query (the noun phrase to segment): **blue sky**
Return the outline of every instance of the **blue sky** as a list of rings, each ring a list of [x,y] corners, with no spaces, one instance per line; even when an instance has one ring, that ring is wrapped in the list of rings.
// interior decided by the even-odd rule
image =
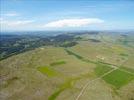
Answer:
[[[117,29],[122,30],[134,29],[134,0],[0,0],[0,9],[1,7],[0,16],[1,31],[18,31],[37,30],[119,30]]]

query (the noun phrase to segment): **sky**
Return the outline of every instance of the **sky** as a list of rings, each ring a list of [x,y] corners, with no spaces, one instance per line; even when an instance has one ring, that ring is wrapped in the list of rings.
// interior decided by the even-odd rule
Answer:
[[[129,30],[133,30],[134,28],[134,0],[0,0],[0,27],[1,31],[32,31],[37,30],[35,31],[50,30]]]

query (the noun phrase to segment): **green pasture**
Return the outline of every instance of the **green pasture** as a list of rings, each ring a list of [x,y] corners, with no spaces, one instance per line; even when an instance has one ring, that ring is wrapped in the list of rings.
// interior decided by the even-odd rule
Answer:
[[[64,61],[56,61],[58,62],[54,62],[49,65],[52,66],[61,65],[67,63]]]
[[[118,69],[116,70],[115,70],[109,74],[103,77],[104,80],[108,83],[109,83],[113,85],[118,89],[123,86],[130,82],[130,81],[134,79],[134,75],[130,73],[128,73],[119,69]]]
[[[41,73],[45,74],[49,77],[57,76],[59,73],[53,69],[47,66],[43,67],[38,67],[38,69]]]
[[[104,74],[109,71],[113,69],[114,68],[110,67],[111,66],[106,64],[100,63],[98,63],[96,69],[95,67],[95,72],[97,76],[103,75]]]

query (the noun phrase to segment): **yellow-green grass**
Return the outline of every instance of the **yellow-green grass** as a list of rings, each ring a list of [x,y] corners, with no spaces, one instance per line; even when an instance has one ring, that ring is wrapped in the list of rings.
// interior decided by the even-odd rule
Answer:
[[[4,87],[6,87],[11,84],[15,81],[19,79],[19,77],[15,77],[17,76],[13,77],[7,80],[6,84],[4,84]]]
[[[64,83],[60,85],[58,89],[47,99],[50,100],[55,100],[57,97],[58,96],[64,91],[67,89],[72,89],[76,82],[81,79],[83,78],[87,78],[90,77],[90,74],[88,73],[84,74],[83,74],[76,77],[70,78],[67,79]]]
[[[119,69],[115,70],[102,78],[108,83],[113,85],[118,89],[123,86],[130,82],[130,81],[134,79],[134,75],[130,73],[128,73]]]
[[[96,65],[95,72],[97,76],[99,76],[104,74],[109,71],[113,69],[111,66],[112,65],[109,65],[101,63],[98,62],[97,67]]]
[[[85,58],[89,60],[96,61],[101,60],[99,59],[103,58],[102,61],[105,62],[112,64],[118,65],[118,66],[122,63],[124,59],[122,59],[123,57],[126,58],[127,56],[124,57],[124,56],[119,55],[122,53],[130,55],[129,54],[130,49],[125,47],[122,47],[121,45],[122,52],[118,52],[118,50],[116,51],[112,49],[112,47],[114,48],[115,46],[115,49],[117,45],[113,44],[107,45],[109,44],[102,44],[104,43],[100,44],[96,44],[85,41],[83,41],[81,42],[80,40],[79,44],[73,47],[72,47],[68,49],[76,53],[77,54],[78,54]],[[118,49],[120,47],[119,45]]]
[[[91,60],[86,59],[80,55],[68,49],[65,49],[65,51],[69,54],[67,55],[72,55],[76,57],[76,58],[80,60],[88,63],[92,63],[96,64],[97,63]]]
[[[130,53],[130,56],[129,56],[127,61],[123,64],[123,67],[133,70],[132,69],[134,70],[134,53]]]
[[[128,82],[134,79],[134,75],[132,73],[134,72],[129,70],[132,70],[124,67],[120,67],[122,68],[117,69],[114,71],[103,77],[103,78],[107,83],[111,84],[117,88],[118,89],[123,86],[127,84],[128,83],[130,83]],[[104,64],[102,63],[98,63],[96,69],[95,67],[95,72],[97,76],[100,76],[104,74],[113,69],[111,66],[111,65]]]
[[[129,55],[125,53],[120,53],[121,56],[128,57]]]
[[[53,69],[47,66],[43,67],[38,67],[38,69],[41,73],[45,74],[49,77],[51,77],[59,75],[59,73]]]
[[[71,79],[67,81],[60,86],[58,90],[53,93],[48,99],[49,100],[55,100],[57,97],[58,95],[59,97],[60,93],[66,89],[71,88],[72,87],[74,83],[77,79]]]
[[[129,72],[134,74],[134,69],[128,68],[124,66],[119,68],[122,70],[125,70]]]
[[[64,61],[56,61],[58,62],[54,62],[50,64],[50,66],[54,66],[63,64],[67,63]]]

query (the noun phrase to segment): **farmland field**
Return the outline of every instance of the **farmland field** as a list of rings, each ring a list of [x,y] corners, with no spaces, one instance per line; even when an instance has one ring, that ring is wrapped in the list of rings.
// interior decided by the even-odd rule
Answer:
[[[119,88],[128,83],[134,79],[134,74],[133,74],[126,72],[122,71],[119,69],[116,70],[105,76],[103,78],[105,81],[113,85],[117,88]]]
[[[48,67],[38,67],[38,70],[44,74],[45,74],[49,77],[50,75],[50,77],[58,75],[58,72],[57,72],[52,69]]]

